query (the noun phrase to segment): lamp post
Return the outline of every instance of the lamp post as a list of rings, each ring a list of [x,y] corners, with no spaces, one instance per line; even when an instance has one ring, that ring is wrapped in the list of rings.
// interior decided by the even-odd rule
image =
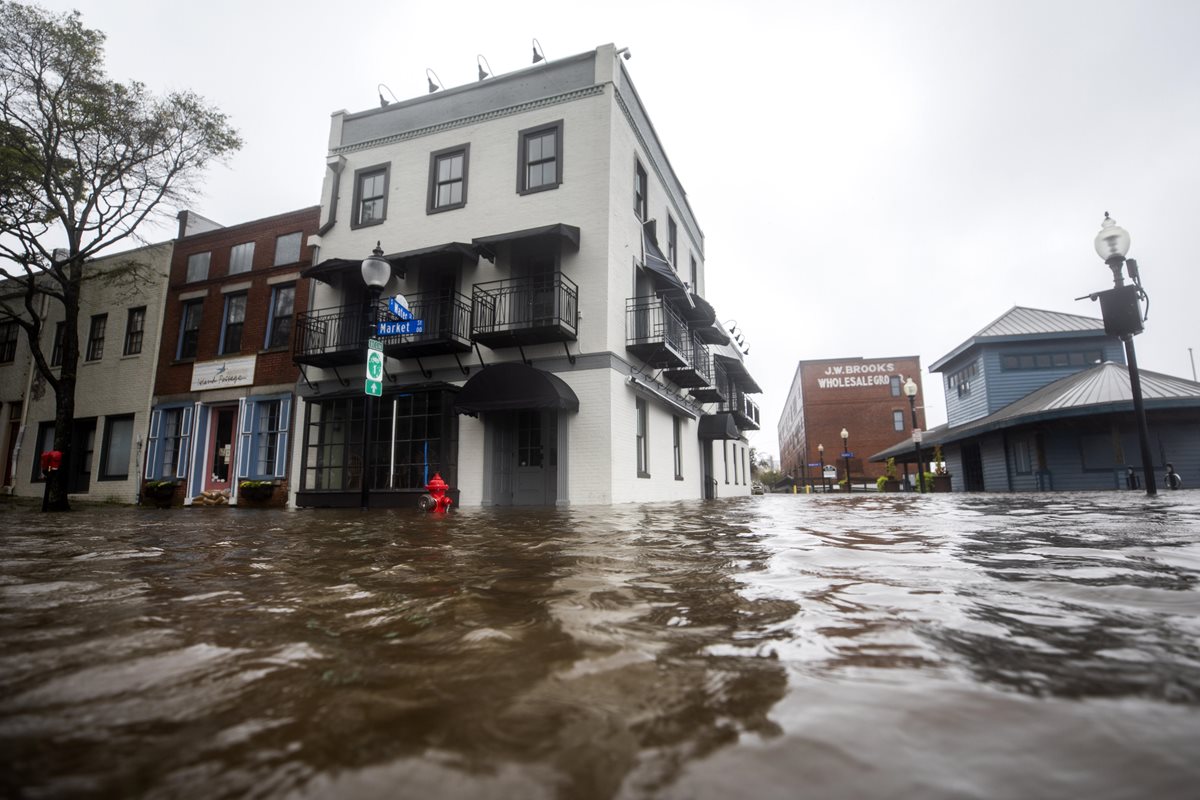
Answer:
[[[1143,401],[1133,336],[1143,330],[1139,297],[1143,295],[1137,263],[1134,259],[1125,259],[1132,238],[1106,214],[1102,226],[1094,241],[1096,251],[1113,272],[1114,289],[1090,295],[1100,299],[1106,333],[1118,335],[1124,343],[1147,495],[1156,495],[1157,491],[1149,442],[1148,425]],[[1133,284],[1127,287],[1121,272],[1124,265]]]
[[[845,427],[839,432],[843,442],[843,456],[845,464],[846,478],[846,489],[847,493],[852,492],[852,486],[850,478],[850,469],[849,458],[850,454],[848,444],[849,433]]]
[[[377,305],[383,289],[391,276],[391,265],[383,257],[383,252],[378,241],[371,255],[361,263],[361,274],[368,291],[368,300],[364,311],[365,343],[375,338],[376,333],[375,326],[377,319]],[[365,417],[362,456],[362,475],[360,491],[360,500],[362,509],[367,510],[369,503],[371,473],[370,452],[373,436],[374,396],[366,393],[364,407]]]
[[[918,480],[921,493],[925,493],[926,489],[920,449],[921,437],[921,432],[919,428],[916,410],[916,397],[919,388],[910,376],[903,385],[903,390],[908,399],[910,404],[913,441],[918,473]]]
[[[817,450],[818,450],[821,473],[821,479],[824,492],[828,493],[828,485],[825,478],[824,461],[824,445],[819,443]]]

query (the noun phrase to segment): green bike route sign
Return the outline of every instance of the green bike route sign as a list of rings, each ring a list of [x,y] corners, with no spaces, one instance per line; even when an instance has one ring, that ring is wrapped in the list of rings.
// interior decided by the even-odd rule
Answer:
[[[366,395],[379,397],[382,393],[383,360],[382,343],[375,339],[368,339],[368,345],[366,363],[366,374],[364,390]]]

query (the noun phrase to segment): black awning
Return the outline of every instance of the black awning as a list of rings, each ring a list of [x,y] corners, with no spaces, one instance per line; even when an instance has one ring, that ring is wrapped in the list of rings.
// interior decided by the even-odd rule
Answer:
[[[676,296],[685,301],[690,310],[692,303],[691,295],[687,288],[659,248],[651,232],[652,220],[643,225],[643,266],[650,271],[656,282],[663,289],[669,294]]]
[[[470,259],[472,264],[478,261],[478,253],[471,244],[459,242],[449,242],[386,255],[384,257],[392,266],[394,274],[403,279],[409,262],[423,257],[447,255]],[[332,278],[351,273],[358,276],[363,260],[359,259],[330,258],[301,272],[302,276],[328,282]]]
[[[700,341],[706,344],[723,345],[728,345],[731,339],[719,328],[715,326],[708,326],[696,328],[695,332]]]
[[[490,251],[498,244],[524,239],[547,238],[557,237],[571,243],[577,250],[580,240],[580,231],[578,227],[561,223],[471,239],[475,247]]]
[[[738,440],[742,437],[730,411],[702,416],[699,421],[698,437],[703,440]]]
[[[715,310],[711,304],[694,292],[691,295],[692,307],[686,315],[687,320],[694,325],[701,326],[712,326],[716,321],[716,314]]]
[[[737,357],[716,352],[712,353],[715,359],[719,359],[724,366],[727,374],[733,380],[747,393],[762,393],[761,389],[747,370],[743,361]]]
[[[456,413],[469,414],[484,412],[536,409],[579,410],[579,401],[572,389],[560,378],[552,374],[518,362],[508,362],[486,366],[468,380],[453,402]]]

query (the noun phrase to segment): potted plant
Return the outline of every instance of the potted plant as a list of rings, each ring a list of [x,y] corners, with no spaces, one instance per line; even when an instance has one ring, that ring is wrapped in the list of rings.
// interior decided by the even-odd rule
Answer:
[[[885,469],[885,474],[877,479],[877,491],[884,492],[898,492],[900,486],[894,458],[887,458]]]
[[[937,445],[934,451],[934,471],[931,491],[936,492],[948,492],[952,491],[951,480],[951,476],[946,469],[941,447]]]
[[[170,507],[174,498],[178,482],[173,480],[154,480],[145,482],[143,489],[143,500],[162,508]]]
[[[274,491],[275,485],[274,481],[268,480],[244,480],[239,483],[239,498],[259,503],[264,502],[270,499]]]

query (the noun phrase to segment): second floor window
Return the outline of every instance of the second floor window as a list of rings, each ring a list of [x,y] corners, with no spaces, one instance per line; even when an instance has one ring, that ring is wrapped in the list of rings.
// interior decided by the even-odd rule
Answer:
[[[644,221],[647,219],[648,209],[647,174],[640,162],[635,160],[634,193],[634,209],[639,219]]]
[[[203,303],[202,299],[189,301],[184,304],[181,318],[179,340],[177,348],[177,360],[196,358],[198,351],[198,341]]]
[[[243,294],[233,294],[226,296],[220,352],[222,354],[236,353],[241,350],[241,338],[244,325],[247,295]]]
[[[357,171],[355,177],[354,208],[351,227],[359,227],[381,223],[386,219],[389,170],[387,165]]]
[[[237,274],[249,271],[251,269],[255,245],[253,241],[234,246],[231,250],[230,257],[229,274]]]
[[[894,431],[900,432],[905,430],[904,417],[904,412],[901,410],[895,410],[893,413],[893,425]]]
[[[18,327],[15,321],[0,323],[0,363],[7,363],[15,360],[15,356],[18,333]]]
[[[429,198],[427,212],[431,213],[458,208],[465,206],[467,197],[467,172],[469,148],[465,146],[433,153],[431,159]]]
[[[211,252],[205,252],[189,255],[187,261],[186,281],[190,283],[207,279],[208,276]]]
[[[107,314],[101,314],[92,316],[90,325],[86,356],[87,361],[92,361],[102,359],[104,350],[104,344],[107,318]]]
[[[274,266],[297,263],[300,259],[302,232],[296,232],[278,236],[276,242]]]
[[[65,322],[59,321],[56,325],[54,338],[52,348],[50,363],[51,366],[61,366],[63,359],[63,342],[65,326]]]
[[[690,256],[690,287],[693,292],[698,292],[698,267],[697,262],[694,256]]]
[[[266,345],[268,349],[286,347],[290,340],[294,311],[295,284],[273,287],[268,328],[268,337]]]
[[[146,307],[129,308],[128,312],[123,354],[127,356],[139,354],[142,349],[144,330]]]
[[[523,194],[557,188],[562,183],[562,155],[561,151],[563,123],[559,121],[550,125],[521,131],[520,139],[518,191]]]
[[[677,226],[673,218],[668,215],[667,219],[668,223],[668,250],[667,254],[669,262],[675,267],[677,264]]]

